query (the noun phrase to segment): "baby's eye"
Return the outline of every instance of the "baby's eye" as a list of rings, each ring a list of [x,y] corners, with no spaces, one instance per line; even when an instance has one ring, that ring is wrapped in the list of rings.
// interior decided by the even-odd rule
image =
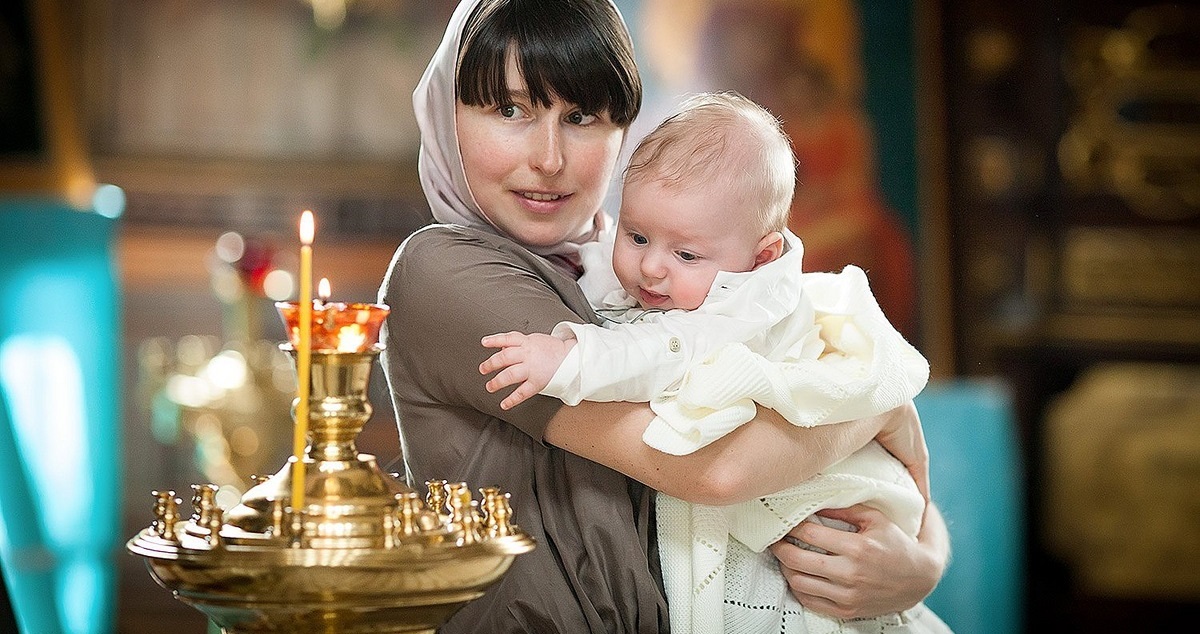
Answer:
[[[597,121],[597,116],[592,114],[588,114],[578,111],[576,111],[568,115],[567,119],[570,124],[585,126]]]
[[[635,233],[631,233],[630,236],[634,244],[639,245],[644,245],[648,244],[648,239],[640,234]]]
[[[681,259],[688,262],[694,261],[700,257],[695,254],[685,251],[679,251],[678,254]]]

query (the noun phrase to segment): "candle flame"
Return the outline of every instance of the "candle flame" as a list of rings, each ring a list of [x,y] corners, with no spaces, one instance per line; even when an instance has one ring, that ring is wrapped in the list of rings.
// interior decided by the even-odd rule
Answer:
[[[315,230],[313,212],[309,210],[304,210],[300,219],[299,233],[302,244],[307,246],[312,244],[314,238]]]
[[[327,278],[321,278],[318,285],[318,297],[322,303],[327,303],[331,296],[331,289],[330,284]]]

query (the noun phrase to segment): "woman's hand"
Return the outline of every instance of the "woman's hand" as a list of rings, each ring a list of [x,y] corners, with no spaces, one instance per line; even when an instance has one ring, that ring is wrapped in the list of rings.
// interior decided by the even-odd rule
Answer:
[[[769,548],[779,560],[781,569],[793,594],[802,605],[817,612],[839,618],[866,618],[902,611],[914,606],[932,592],[942,575],[949,556],[949,547],[945,524],[935,507],[928,504],[923,527],[917,540],[912,539],[880,511],[859,504],[850,508],[819,511],[819,515],[843,521],[856,526],[859,532],[848,532],[806,521],[791,530],[789,536],[826,551],[827,554],[804,549],[782,540]]]

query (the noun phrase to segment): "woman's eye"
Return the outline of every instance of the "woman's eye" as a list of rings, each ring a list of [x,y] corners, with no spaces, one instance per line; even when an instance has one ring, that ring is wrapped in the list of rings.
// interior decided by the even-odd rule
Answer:
[[[585,126],[597,121],[597,115],[587,114],[580,112],[574,112],[568,116],[568,121],[573,124]]]
[[[632,233],[631,238],[634,244],[639,245],[644,245],[648,244],[648,239],[640,234]]]
[[[684,251],[681,251],[677,253],[681,259],[688,262],[696,260],[698,256],[692,253]]]
[[[502,117],[507,119],[516,118],[521,112],[520,108],[511,104],[498,106],[497,111]]]

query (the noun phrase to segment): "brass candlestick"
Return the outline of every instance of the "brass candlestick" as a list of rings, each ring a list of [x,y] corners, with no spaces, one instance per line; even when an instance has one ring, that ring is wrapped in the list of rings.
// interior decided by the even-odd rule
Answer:
[[[387,632],[432,632],[463,604],[477,597],[508,570],[515,556],[533,549],[535,543],[512,523],[508,495],[493,486],[481,489],[482,500],[474,500],[467,484],[431,481],[426,497],[379,469],[373,456],[359,453],[354,442],[371,413],[366,386],[379,346],[356,352],[313,350],[303,509],[291,508],[291,461],[272,476],[261,480],[241,497],[241,503],[225,512],[216,505],[213,485],[193,485],[192,516],[183,518],[174,491],[154,492],[155,520],[126,544],[130,552],[145,557],[152,576],[179,599],[198,609],[229,634],[268,632],[338,632],[348,634]],[[439,501],[431,511],[422,497]]]

